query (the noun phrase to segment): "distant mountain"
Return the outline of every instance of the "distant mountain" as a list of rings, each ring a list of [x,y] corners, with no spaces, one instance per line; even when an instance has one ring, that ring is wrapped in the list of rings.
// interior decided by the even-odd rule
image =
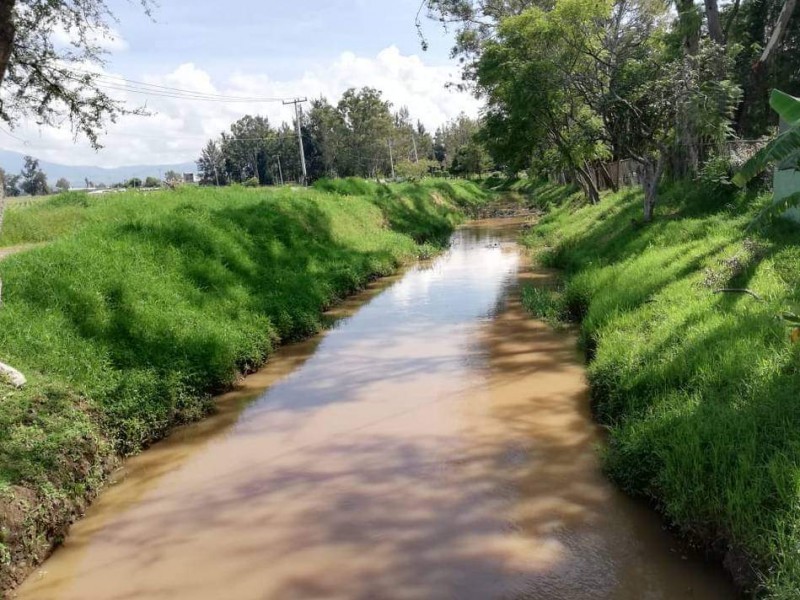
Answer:
[[[57,180],[63,177],[67,179],[72,187],[85,187],[86,178],[96,184],[102,183],[107,185],[128,180],[134,177],[145,178],[149,176],[158,177],[170,169],[179,173],[196,173],[197,169],[195,162],[188,162],[176,164],[146,165],[138,165],[109,168],[90,166],[69,166],[40,160],[40,166],[47,176],[51,186],[55,184]],[[24,162],[24,155],[13,151],[0,150],[0,165],[6,172],[16,174],[22,169]]]

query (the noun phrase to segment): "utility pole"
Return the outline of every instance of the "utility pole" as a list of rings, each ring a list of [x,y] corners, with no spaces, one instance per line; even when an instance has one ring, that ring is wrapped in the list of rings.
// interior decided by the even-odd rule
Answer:
[[[307,102],[307,98],[295,98],[294,100],[282,102],[284,105],[293,104],[295,105],[296,128],[298,139],[302,170],[302,185],[307,185],[307,172],[301,128],[301,104]]]
[[[285,185],[284,184],[284,180],[283,178],[282,169],[280,155],[277,156],[277,161],[279,170],[279,174],[281,186]]]
[[[392,145],[392,144],[391,140],[388,140],[389,152],[390,161],[392,178],[394,181],[395,177],[395,172],[393,160]]]
[[[413,132],[412,130],[411,138],[412,136],[413,149],[414,153],[415,163],[418,163],[419,160],[418,155],[416,140]]]

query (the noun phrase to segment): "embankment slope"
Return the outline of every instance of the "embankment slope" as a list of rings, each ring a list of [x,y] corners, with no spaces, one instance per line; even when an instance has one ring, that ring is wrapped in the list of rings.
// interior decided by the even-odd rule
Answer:
[[[580,318],[582,339],[590,359],[589,372],[595,415],[611,431],[604,463],[609,474],[621,487],[654,503],[672,524],[719,555],[734,575],[766,597],[800,598],[800,345],[790,341],[791,328],[779,316],[785,311],[800,312],[800,231],[793,224],[780,221],[759,230],[747,227],[769,199],[723,186],[674,185],[666,189],[655,223],[640,224],[641,194],[631,189],[608,195],[596,206],[581,206],[575,201],[551,202],[549,214],[524,238],[546,265],[562,268],[566,284],[554,307],[544,307],[543,312]],[[732,288],[753,290],[760,299],[745,293],[719,291]],[[552,201],[560,196],[550,187],[542,191]]]

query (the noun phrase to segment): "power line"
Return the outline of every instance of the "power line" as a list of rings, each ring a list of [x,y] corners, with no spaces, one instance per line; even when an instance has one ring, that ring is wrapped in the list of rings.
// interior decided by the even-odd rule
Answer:
[[[229,98],[198,95],[184,94],[153,90],[143,89],[121,85],[102,83],[95,83],[96,87],[106,90],[119,91],[144,95],[146,96],[198,101],[233,104],[238,103],[270,103],[281,102],[281,99],[265,98],[257,98],[233,97]],[[79,81],[76,77],[72,79]]]
[[[156,96],[185,99],[193,99],[205,101],[226,102],[239,102],[258,103],[281,102],[287,98],[256,96],[239,96],[204,92],[131,80],[126,78],[91,72],[77,69],[76,71],[93,77],[101,81],[94,84],[98,87],[120,91],[125,91]],[[74,76],[69,78],[80,83],[86,83],[79,78]]]
[[[21,142],[26,145],[30,145],[30,142],[20,137],[15,135],[8,131],[0,127],[0,131],[8,136]]]
[[[120,82],[145,89],[149,88],[159,90],[170,92],[182,93],[207,97],[212,97],[220,100],[274,102],[280,102],[288,98],[282,97],[246,96],[231,95],[205,92],[194,90],[189,90],[175,87],[136,81],[120,77],[101,74],[97,77],[114,82]]]

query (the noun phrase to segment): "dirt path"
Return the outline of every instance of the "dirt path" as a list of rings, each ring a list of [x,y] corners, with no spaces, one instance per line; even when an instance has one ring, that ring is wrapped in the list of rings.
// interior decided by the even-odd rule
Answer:
[[[11,255],[45,245],[42,243],[33,243],[31,244],[24,244],[13,246],[4,247],[0,247],[0,261]]]

